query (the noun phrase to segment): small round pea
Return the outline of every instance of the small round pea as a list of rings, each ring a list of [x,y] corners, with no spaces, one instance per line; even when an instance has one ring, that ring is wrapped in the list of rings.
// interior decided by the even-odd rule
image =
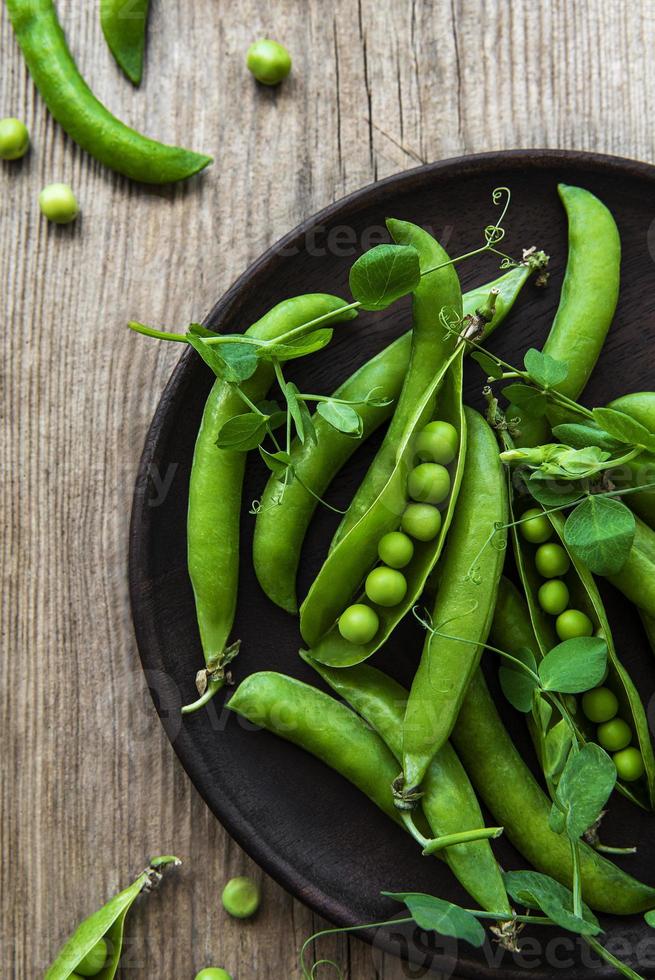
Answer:
[[[9,161],[21,158],[25,155],[29,147],[30,140],[28,131],[25,125],[21,120],[11,117],[0,120],[0,159]]]
[[[613,752],[621,750],[627,747],[632,740],[632,734],[629,726],[623,719],[616,717],[599,725],[597,731],[597,737],[601,746],[608,751]]]
[[[570,595],[567,585],[562,581],[558,579],[551,579],[541,585],[538,591],[538,600],[540,605],[543,610],[551,615],[557,616],[564,612],[568,607]]]
[[[232,980],[231,975],[225,970],[221,968],[210,967],[202,969],[196,976],[194,980]]]
[[[410,472],[408,479],[408,494],[413,500],[432,504],[437,504],[443,501],[449,495],[451,483],[448,471],[444,466],[436,463],[421,463]]]
[[[638,749],[634,747],[628,747],[615,753],[612,757],[617,769],[618,777],[625,782],[631,782],[640,778],[644,773],[645,769],[643,759]]]
[[[54,183],[43,188],[39,195],[39,204],[41,211],[46,218],[54,223],[63,224],[71,223],[77,216],[79,212],[78,202],[70,186],[62,183]]]
[[[83,977],[92,977],[98,974],[104,968],[108,954],[108,948],[105,939],[101,938],[76,967],[76,972]]]
[[[449,423],[444,421],[431,421],[417,434],[416,445],[416,453],[421,460],[447,465],[454,460],[459,446],[459,438],[456,428]]]
[[[397,605],[404,599],[407,589],[407,582],[402,572],[382,565],[373,569],[366,578],[365,587],[366,596],[373,602],[384,607],[392,607]]]
[[[259,907],[261,900],[261,895],[259,887],[253,880],[243,876],[239,876],[230,880],[223,889],[222,898],[223,907],[231,916],[242,919],[249,918],[255,914]]]
[[[284,46],[273,40],[267,39],[262,39],[253,43],[248,49],[246,62],[249,70],[258,82],[270,86],[277,85],[288,76],[292,66],[292,61],[288,51]]]
[[[552,536],[554,532],[553,526],[540,508],[532,508],[524,512],[521,521],[518,525],[521,536],[527,541],[534,544],[541,544],[549,540]]]
[[[358,645],[365,644],[371,641],[379,629],[379,618],[376,612],[367,605],[360,603],[356,603],[345,609],[338,621],[338,628],[341,635],[345,640]]]
[[[548,543],[540,545],[535,554],[535,562],[538,572],[545,578],[553,578],[560,577],[566,573],[570,566],[570,560],[565,550],[561,545],[554,543]]]
[[[378,546],[378,554],[380,558],[384,563],[392,568],[403,568],[408,565],[412,558],[414,553],[414,545],[410,537],[399,531],[386,533],[380,540]]]
[[[432,540],[437,536],[441,528],[442,520],[440,510],[428,504],[410,503],[406,508],[401,519],[402,530],[415,539],[424,542]]]
[[[563,641],[574,638],[583,637],[589,637],[593,635],[594,629],[593,624],[589,617],[583,612],[575,609],[568,609],[557,617],[555,626],[558,637]]]
[[[610,721],[617,714],[618,708],[618,700],[613,692],[605,687],[598,687],[590,691],[584,693],[582,700],[583,711],[586,717],[591,721],[598,724]]]

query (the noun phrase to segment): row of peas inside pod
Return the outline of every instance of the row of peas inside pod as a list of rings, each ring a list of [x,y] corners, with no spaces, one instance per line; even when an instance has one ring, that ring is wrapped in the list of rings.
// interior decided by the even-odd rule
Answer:
[[[539,574],[544,580],[537,592],[538,602],[544,612],[555,618],[555,629],[560,641],[594,635],[594,624],[585,612],[570,607],[570,589],[565,579],[570,569],[570,558],[562,545],[552,541],[555,529],[540,509],[525,510],[518,528],[524,540],[535,547],[534,562]],[[619,702],[614,692],[604,685],[583,693],[582,710],[586,718],[595,725],[598,744],[612,755],[619,778],[626,782],[634,782],[644,775],[644,763],[640,750],[633,745],[633,732],[626,721],[618,716]]]
[[[392,607],[402,603],[407,591],[407,581],[402,571],[412,560],[414,553],[414,541],[426,542],[434,540],[442,528],[442,515],[439,507],[448,499],[451,488],[451,475],[448,468],[456,458],[459,447],[458,433],[451,423],[440,420],[432,420],[417,434],[414,448],[415,462],[407,477],[407,493],[409,501],[400,519],[400,529],[386,533],[378,543],[379,564],[368,574],[364,586],[365,595],[372,605],[362,602],[355,603],[345,609],[338,621],[339,632],[344,639],[355,644],[366,644],[374,638],[379,628],[379,618],[374,606]]]

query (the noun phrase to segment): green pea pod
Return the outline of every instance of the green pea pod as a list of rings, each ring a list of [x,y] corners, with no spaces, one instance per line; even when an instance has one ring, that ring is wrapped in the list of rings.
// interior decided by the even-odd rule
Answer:
[[[236,610],[239,568],[239,535],[242,487],[247,453],[239,451],[220,449],[215,445],[219,430],[226,421],[244,411],[244,403],[231,384],[217,379],[208,397],[196,442],[190,479],[187,528],[188,566],[195,597],[197,617],[207,670],[199,674],[198,687],[200,699],[182,710],[187,713],[203,706],[223,686],[225,669],[236,649],[227,645]],[[248,335],[261,340],[271,340],[300,325],[345,306],[343,299],[327,294],[307,294],[282,301],[245,331]],[[254,375],[241,385],[241,390],[255,403],[264,399],[273,381],[274,369],[269,362],[261,361]],[[352,319],[355,313],[349,309],[334,318],[334,322]]]
[[[640,617],[650,646],[653,653],[655,654],[655,618],[652,617],[640,611]]]
[[[403,739],[403,777],[405,793],[410,794],[421,784],[431,760],[448,739],[471,678],[475,672],[490,628],[505,555],[497,538],[494,546],[486,546],[496,524],[506,524],[508,515],[507,488],[494,434],[482,416],[466,408],[468,440],[462,485],[444,556],[438,567],[439,586],[432,616],[433,627],[448,634],[451,638],[434,633],[426,639],[420,663],[411,688],[404,722]]]
[[[606,577],[620,592],[646,614],[655,617],[655,531],[637,517],[635,535],[632,546],[626,561],[618,574]]]
[[[445,330],[440,320],[441,309],[447,309],[460,319],[463,311],[461,289],[457,273],[446,252],[428,232],[409,222],[388,218],[386,225],[395,243],[402,245],[412,245],[418,250],[421,272],[444,266],[423,277],[413,294],[412,316],[413,322],[410,356],[404,383],[384,439],[335,534],[332,544],[333,549],[358,522],[377,498],[386,484],[395,465],[397,448],[409,421],[414,416],[416,403],[420,399],[455,348],[456,338]]]
[[[558,192],[567,213],[569,232],[569,248],[567,265],[558,310],[542,352],[568,364],[568,376],[555,388],[570,398],[576,399],[584,389],[599,356],[615,313],[619,290],[621,251],[620,237],[614,218],[606,206],[590,192],[574,186],[559,183]]]
[[[452,735],[453,744],[477,792],[497,821],[504,826],[506,835],[522,855],[538,870],[553,877],[570,888],[572,884],[572,862],[570,845],[567,838],[552,831],[549,825],[551,802],[541,788],[516,748],[503,724],[480,671],[478,671],[470,684]],[[581,842],[579,846],[583,899],[596,911],[620,915],[631,915],[655,907],[655,889],[641,883],[587,845]]]
[[[655,392],[635,392],[618,398],[609,403],[608,407],[629,415],[647,428],[650,432],[655,432]],[[624,500],[651,529],[655,529],[655,489],[626,495]],[[645,453],[626,465],[630,474],[629,484],[633,486],[655,483],[655,460],[652,455]]]
[[[461,345],[423,395],[397,447],[396,464],[377,499],[330,553],[318,574],[301,608],[300,629],[313,658],[330,666],[344,667],[362,662],[380,648],[419,597],[443,547],[454,512],[462,476],[466,445],[466,427],[462,405],[462,366],[464,349]],[[404,599],[393,607],[376,607],[380,625],[374,638],[369,643],[355,644],[341,637],[337,623],[338,618],[358,593],[365,575],[378,561],[378,542],[384,534],[397,529],[408,502],[407,479],[414,463],[416,434],[435,416],[455,426],[459,436],[459,452],[451,468],[451,489],[438,535],[431,541],[414,543],[414,556],[403,572],[408,586]]]
[[[360,404],[357,408],[362,420],[363,432],[359,440],[338,431],[316,412],[313,417],[317,441],[294,442],[291,453],[295,477],[286,487],[276,475],[271,475],[262,497],[262,506],[257,516],[253,546],[254,567],[260,584],[271,600],[290,613],[297,614],[296,579],[302,545],[316,507],[338,471],[354,453],[392,414],[406,375],[410,355],[412,335],[410,330],[362,366],[335,391],[334,397],[351,400],[364,399],[374,389],[378,400],[387,400],[387,405]],[[525,283],[534,270],[543,267],[544,257],[527,261],[494,280],[463,295],[464,314],[472,316],[485,304],[492,289],[498,291],[494,317],[486,326],[484,336],[488,335],[500,325],[509,313]]]
[[[326,668],[301,651],[302,658],[313,667],[333,690],[342,698],[378,733],[399,763],[402,758],[402,727],[408,691],[384,673],[368,665],[361,665],[345,669]],[[475,829],[485,824],[477,799],[464,769],[451,745],[447,742],[433,760],[426,774],[421,805],[433,834],[437,837]],[[488,840],[478,840],[473,842],[451,846],[443,851],[444,860],[465,889],[484,910],[511,913],[501,873]]]
[[[134,180],[147,183],[162,184],[186,179],[196,174],[213,162],[211,157],[152,140],[130,128],[115,117],[93,94],[80,73],[71,54],[51,0],[5,0],[9,15],[32,78],[53,117],[76,143],[107,167]]]
[[[629,724],[644,759],[645,774],[642,780],[632,783],[617,782],[617,789],[625,796],[644,808],[653,808],[655,804],[655,763],[647,719],[640,696],[628,672],[621,662],[616,650],[610,626],[603,602],[592,574],[567,546],[563,535],[565,519],[562,514],[550,512],[548,516],[558,540],[568,553],[571,563],[568,573],[563,577],[570,593],[570,607],[586,614],[594,625],[594,630],[601,630],[608,647],[608,678],[606,683],[614,692],[619,702],[621,717]],[[538,589],[543,582],[534,563],[535,546],[524,541],[516,525],[512,532],[517,565],[526,596],[537,648],[533,651],[539,660],[559,643],[554,626],[554,619],[541,608],[537,599]],[[579,712],[574,716],[581,736],[586,740],[594,740],[594,729]],[[545,768],[543,739],[548,733],[541,733],[535,721],[531,734],[537,745],[541,743],[540,758]],[[556,785],[558,773],[551,774],[551,788]]]
[[[100,0],[100,13],[102,30],[108,45],[117,63],[129,80],[137,87],[140,83],[142,78],[148,14],[150,0]]]
[[[55,961],[46,972],[43,980],[67,980],[87,955],[102,938],[106,940],[109,952],[107,961],[101,971],[96,974],[96,980],[112,980],[116,975],[122,950],[125,919],[134,902],[142,892],[151,890],[161,879],[161,869],[169,865],[178,866],[181,862],[176,858],[169,855],[152,859],[148,868],[143,871],[131,885],[108,901],[106,905],[83,921],[62,948]]]
[[[344,776],[394,821],[402,825],[400,814],[394,805],[391,784],[397,773],[396,760],[379,736],[355,713],[326,694],[294,678],[274,672],[259,672],[245,678],[227,704],[228,708],[252,722],[301,747]]]

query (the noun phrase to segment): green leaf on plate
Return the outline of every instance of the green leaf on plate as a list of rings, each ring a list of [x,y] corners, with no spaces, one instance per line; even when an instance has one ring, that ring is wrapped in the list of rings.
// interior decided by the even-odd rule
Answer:
[[[442,935],[449,936],[464,940],[476,947],[483,946],[486,932],[476,917],[468,911],[454,904],[439,898],[421,893],[399,893],[383,892],[382,894],[399,902],[405,904],[416,924],[425,931],[434,931]]]
[[[547,875],[534,871],[512,871],[504,873],[503,878],[508,893],[513,900],[533,910],[540,910],[565,930],[584,935],[596,935],[602,931],[599,922],[591,910],[583,903],[583,919],[573,914],[573,896],[571,891]]]
[[[585,496],[585,490],[580,486],[573,485],[569,480],[558,480],[552,477],[543,475],[537,472],[532,475],[526,482],[527,488],[534,499],[543,506],[547,508],[558,507],[564,507],[575,503]]]
[[[411,245],[382,244],[371,249],[362,255],[353,265],[350,270],[349,283],[353,297],[367,310],[383,310],[400,298],[412,292],[418,285],[421,279],[419,255],[415,247]]]
[[[627,560],[631,550],[636,530],[636,522],[632,511],[619,500],[592,494],[569,514],[564,527],[564,540],[571,550],[592,572],[602,575],[613,575],[619,572]]]
[[[548,404],[547,396],[540,390],[526,384],[516,383],[509,385],[502,389],[502,394],[510,403],[519,407],[524,413],[533,418],[545,417]]]
[[[330,328],[323,328],[306,335],[284,341],[284,336],[277,342],[258,347],[257,352],[260,359],[267,360],[277,360],[281,362],[285,362],[312,354],[321,350],[328,346],[333,336],[334,331]]]
[[[352,406],[342,404],[337,401],[328,400],[317,404],[317,411],[332,427],[345,434],[356,438],[360,438],[363,430],[363,423],[360,415]]]
[[[577,840],[598,820],[616,783],[617,775],[616,767],[608,754],[597,744],[589,742],[578,751],[571,753],[558,782],[554,807],[558,806],[565,816],[566,831],[571,840]]]
[[[538,671],[544,690],[572,694],[582,693],[600,684],[605,674],[608,652],[606,640],[601,637],[578,637],[566,640],[556,646],[543,658],[538,667]]]
[[[538,686],[538,682],[526,672],[515,666],[511,667],[503,665],[499,669],[499,679],[502,690],[506,698],[513,707],[524,713],[528,713],[532,710],[534,693]],[[538,665],[533,652],[527,648],[522,648],[513,655],[535,673]]]
[[[593,408],[593,416],[596,422],[612,436],[621,442],[630,445],[639,446],[651,452],[655,452],[655,434],[651,433],[647,428],[628,415],[615,409],[601,408]]]
[[[231,418],[220,429],[216,443],[219,449],[238,451],[246,451],[255,448],[260,445],[266,435],[267,429],[267,422],[266,417],[252,412],[238,415]]]
[[[568,375],[568,365],[564,362],[559,361],[550,356],[532,348],[527,351],[524,360],[525,368],[533,381],[544,388],[552,388],[566,379]]]
[[[271,472],[279,479],[284,478],[288,469],[293,466],[291,457],[288,453],[281,451],[271,453],[266,450],[260,445],[258,448],[262,459]]]
[[[477,361],[486,377],[498,380],[502,378],[503,374],[503,368],[496,360],[484,351],[477,351],[471,355],[472,360]]]

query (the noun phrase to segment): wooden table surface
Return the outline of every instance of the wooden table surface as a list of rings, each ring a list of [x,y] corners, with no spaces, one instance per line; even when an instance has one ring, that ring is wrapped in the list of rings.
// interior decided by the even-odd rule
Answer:
[[[150,853],[178,853],[185,867],[130,918],[124,976],[190,980],[202,965],[223,965],[239,980],[298,978],[297,948],[322,923],[271,880],[263,880],[264,904],[256,921],[243,925],[229,920],[219,905],[222,882],[240,872],[263,876],[215,821],[179,766],[150,702],[134,644],[127,593],[127,535],[133,482],[147,426],[180,350],[127,334],[125,323],[132,317],[176,327],[201,318],[241,271],[282,234],[324,205],[378,178],[432,160],[490,149],[545,146],[596,150],[653,161],[655,154],[655,3],[651,0],[540,0],[309,0],[153,2],[145,83],[137,92],[119,75],[102,38],[95,2],[57,0],[72,50],[97,94],[124,119],[154,136],[216,154],[216,166],[186,187],[147,190],[112,174],[81,152],[49,117],[29,78],[4,9],[1,16],[0,113],[25,119],[34,145],[24,162],[1,165],[0,294],[3,339],[1,472],[2,676],[0,703],[3,756],[0,969],[3,976],[31,980],[41,974],[75,924],[141,869]],[[243,68],[247,44],[265,34],[286,43],[294,58],[293,76],[278,90],[260,89]],[[325,941],[320,952],[340,962],[351,980],[417,976],[356,940]],[[44,183],[70,181],[81,200],[82,218],[70,228],[49,227],[39,216],[36,197]]]

